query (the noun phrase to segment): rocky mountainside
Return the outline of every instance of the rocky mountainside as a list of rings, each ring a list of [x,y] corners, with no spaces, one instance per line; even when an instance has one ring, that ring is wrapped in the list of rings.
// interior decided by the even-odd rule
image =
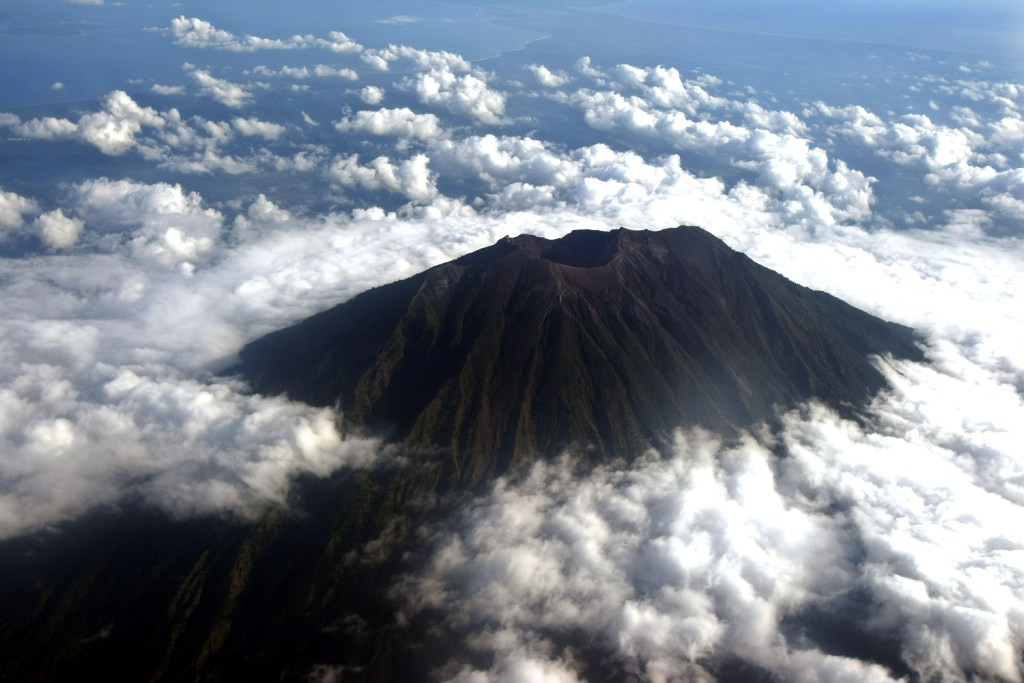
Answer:
[[[724,431],[771,417],[775,409],[814,396],[851,415],[885,382],[870,360],[871,354],[920,357],[911,329],[879,320],[828,295],[790,283],[694,227],[662,231],[575,232],[555,242],[525,235],[510,239],[405,280],[379,288],[245,347],[239,368],[260,392],[282,392],[314,404],[339,406],[352,426],[387,431],[405,457],[368,471],[342,469],[325,478],[303,477],[295,482],[288,505],[271,508],[256,520],[206,518],[177,521],[129,501],[119,510],[98,510],[52,531],[0,542],[0,681],[127,680],[153,681],[240,680],[436,681],[436,670],[465,647],[428,617],[402,624],[390,592],[417,557],[418,530],[465,513],[459,502],[474,484],[483,483],[525,459],[554,454],[572,443],[594,460],[633,453],[664,442],[677,425],[698,423]],[[577,642],[589,680],[626,680],[629,673],[590,643]],[[773,680],[739,662],[708,663],[722,680]]]
[[[445,452],[457,481],[475,482],[505,471],[517,461],[572,446],[601,456],[630,455],[667,443],[674,427],[699,424],[719,430],[748,425],[800,400],[817,398],[848,414],[885,384],[869,356],[921,357],[910,329],[875,318],[827,294],[802,287],[757,264],[698,227],[682,227],[662,231],[577,231],[554,241],[528,235],[511,238],[405,280],[374,289],[299,324],[257,340],[242,351],[240,370],[258,392],[285,394],[316,405],[338,405],[348,423],[383,431],[406,445]]]

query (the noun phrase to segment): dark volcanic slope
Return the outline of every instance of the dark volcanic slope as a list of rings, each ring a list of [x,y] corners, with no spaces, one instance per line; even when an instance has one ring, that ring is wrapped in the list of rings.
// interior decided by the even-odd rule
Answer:
[[[596,449],[599,453],[634,454],[652,444],[661,445],[675,427],[689,423],[724,429],[768,417],[775,408],[815,396],[847,413],[884,386],[884,378],[868,360],[871,353],[920,358],[911,329],[877,319],[829,295],[802,287],[759,265],[699,228],[682,227],[663,231],[577,231],[555,242],[527,235],[509,239],[399,282],[371,290],[344,304],[250,344],[241,353],[241,371],[261,393],[281,393],[317,405],[338,405],[351,423],[390,430],[392,438],[449,452],[457,480],[476,481],[534,453],[553,454],[569,444]]]

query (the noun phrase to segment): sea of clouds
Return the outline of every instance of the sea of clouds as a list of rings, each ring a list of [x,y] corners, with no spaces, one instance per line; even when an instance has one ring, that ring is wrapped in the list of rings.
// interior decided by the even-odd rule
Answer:
[[[283,39],[241,36],[183,15],[163,31],[195,62],[205,49],[235,52],[256,60],[263,51],[316,51],[332,64],[309,68],[252,66],[243,80],[185,62],[182,84],[151,86],[176,106],[148,107],[120,89],[75,118],[0,114],[0,126],[31,144],[81,145],[107,156],[137,155],[157,168],[196,178],[188,183],[88,176],[66,185],[52,203],[0,188],[0,240],[21,250],[0,263],[0,538],[46,529],[94,508],[139,499],[175,515],[226,513],[249,515],[284,501],[294,475],[385,465],[389,457],[375,440],[339,436],[333,412],[252,394],[239,382],[219,376],[245,342],[352,296],[524,231],[554,238],[579,228],[702,226],[768,267],[878,315],[916,328],[926,341],[927,364],[879,360],[893,387],[874,400],[867,425],[853,425],[815,403],[782,415],[780,428],[729,440],[700,430],[680,430],[673,451],[593,468],[563,453],[498,481],[450,522],[421,530],[422,568],[399,579],[392,592],[404,620],[429,613],[466,648],[437,675],[462,680],[580,680],[579,634],[627,671],[650,681],[711,679],[721,662],[736,658],[788,680],[1023,679],[1024,671],[1024,277],[1024,84],[985,79],[978,63],[945,77],[923,71],[917,86],[959,100],[953,125],[916,112],[901,115],[815,100],[785,112],[706,73],[689,79],[670,66],[599,65],[582,56],[570,71],[532,64],[502,76],[454,54],[396,45],[368,49],[339,32]],[[353,88],[364,107],[319,124],[303,110],[279,121],[259,109],[260,98],[291,81],[354,84],[364,70],[383,73],[401,67],[392,83]],[[304,173],[330,185],[338,208],[316,214],[267,193],[212,207],[201,194],[207,175]],[[916,215],[880,203],[873,176],[836,156],[836,141],[918,177],[926,191]],[[608,141],[570,148],[543,131],[518,132],[510,101],[529,96],[558,106]],[[304,137],[308,129],[373,141],[370,152],[338,152]],[[686,164],[692,153],[720,159],[737,173],[728,179],[698,172]],[[187,112],[195,97],[224,105],[220,121]],[[845,624],[841,645],[812,626],[831,621]],[[956,207],[929,212],[930,196],[959,198]],[[388,196],[393,206],[360,203],[365,196]]]

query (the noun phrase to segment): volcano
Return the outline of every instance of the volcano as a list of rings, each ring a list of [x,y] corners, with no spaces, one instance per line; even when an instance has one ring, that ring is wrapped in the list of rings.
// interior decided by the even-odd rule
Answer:
[[[818,399],[849,417],[857,417],[861,405],[886,384],[875,357],[922,358],[913,330],[869,315],[828,294],[803,287],[758,264],[699,227],[680,227],[661,231],[575,231],[556,241],[529,235],[513,237],[401,281],[379,287],[295,325],[255,341],[241,351],[239,370],[257,392],[278,394],[320,406],[338,406],[347,426],[382,433],[409,448],[441,451],[449,464],[449,478],[464,484],[486,480],[534,457],[555,455],[568,446],[599,459],[617,455],[629,457],[668,444],[675,427],[698,425],[721,431],[747,427],[803,400]]]
[[[403,456],[369,472],[341,468],[329,476],[297,479],[287,506],[271,508],[252,521],[202,518],[175,522],[146,507],[96,511],[63,526],[60,544],[47,532],[0,543],[0,681],[101,679],[148,680],[312,680],[310,671],[336,672],[354,681],[429,680],[464,646],[430,618],[397,621],[392,591],[419,556],[420,530],[466,513],[460,502],[521,463],[571,450],[582,465],[631,456],[665,443],[679,426],[703,425],[724,433],[764,421],[802,400],[817,399],[854,418],[885,382],[876,357],[921,357],[912,330],[877,319],[830,296],[792,283],[695,227],[661,231],[574,232],[557,241],[526,235],[509,239],[401,281],[377,288],[245,347],[238,368],[256,390],[337,408],[348,428],[385,433]],[[621,680],[628,676],[593,643],[575,642],[593,680]],[[771,680],[725,661],[713,664],[722,680]]]

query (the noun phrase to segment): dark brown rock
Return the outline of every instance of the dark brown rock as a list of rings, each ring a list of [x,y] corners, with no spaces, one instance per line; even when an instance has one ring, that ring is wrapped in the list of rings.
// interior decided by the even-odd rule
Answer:
[[[880,320],[822,292],[802,287],[759,265],[699,228],[682,227],[663,231],[578,231],[556,241],[523,234],[409,278],[365,293],[344,304],[249,344],[242,352],[240,369],[258,392],[279,393],[317,405],[338,405],[348,423],[386,431],[394,440],[447,453],[455,480],[473,483],[503,472],[519,461],[574,446],[600,457],[630,456],[665,443],[680,425],[701,425],[720,430],[751,425],[803,400],[816,397],[850,416],[886,383],[870,356],[921,357],[911,329]]]

